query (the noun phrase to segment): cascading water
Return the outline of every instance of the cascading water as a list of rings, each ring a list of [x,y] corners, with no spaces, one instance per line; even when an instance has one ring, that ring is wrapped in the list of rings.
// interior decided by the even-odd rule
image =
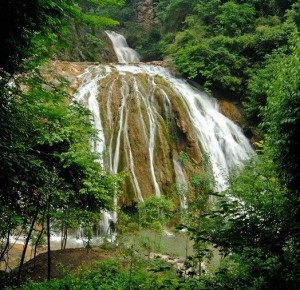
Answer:
[[[140,61],[140,57],[138,53],[134,50],[128,46],[127,42],[124,36],[117,33],[113,31],[106,31],[106,33],[112,42],[118,61],[118,63],[133,63],[138,62]]]
[[[124,36],[107,30],[107,35],[111,39],[119,64],[111,65],[90,65],[81,76],[81,85],[78,89],[75,99],[85,104],[91,111],[94,118],[94,124],[99,133],[99,142],[93,146],[95,151],[102,154],[102,158],[99,162],[113,173],[123,171],[127,172],[125,192],[121,198],[121,203],[129,205],[136,202],[143,202],[144,198],[154,194],[158,197],[169,192],[174,182],[181,193],[179,201],[182,209],[187,209],[188,203],[185,193],[188,189],[187,177],[188,173],[178,160],[181,151],[186,151],[196,163],[201,164],[201,157],[205,152],[209,157],[213,174],[216,181],[216,190],[221,191],[227,188],[226,181],[231,171],[251,157],[253,151],[247,139],[240,128],[219,112],[218,104],[216,100],[193,87],[184,80],[173,77],[167,69],[156,65],[138,63],[140,58],[133,49],[129,48]],[[101,222],[102,231],[107,231],[109,226],[110,222],[116,223],[116,213],[104,212],[105,220]]]
[[[105,147],[105,137],[103,133],[103,128],[101,120],[100,113],[99,104],[97,98],[99,88],[98,87],[98,83],[101,79],[105,77],[107,70],[103,73],[98,72],[96,77],[91,80],[87,71],[80,77],[85,80],[83,85],[74,97],[75,100],[85,105],[90,111],[92,115],[92,119],[93,125],[96,130],[98,135],[91,145],[93,151],[101,156],[98,161],[103,167],[103,159],[102,155],[104,151]],[[99,236],[109,236],[114,241],[114,231],[111,226],[117,222],[117,218],[115,213],[104,210],[102,213],[102,219],[99,223]],[[112,173],[116,173],[116,169],[115,171],[114,168],[110,168]]]
[[[176,175],[176,182],[178,193],[180,200],[180,206],[182,210],[186,210],[187,208],[187,200],[186,195],[188,188],[187,182],[185,176],[183,172],[182,166],[180,164],[177,160],[173,160],[175,173]]]
[[[85,105],[90,111],[92,115],[93,119],[92,121],[95,129],[97,130],[98,134],[97,138],[91,145],[94,152],[101,154],[104,152],[105,144],[105,137],[103,133],[103,129],[101,120],[100,115],[99,105],[97,99],[98,88],[98,84],[97,84],[100,79],[105,76],[98,74],[96,78],[84,82],[84,84],[74,97],[75,100]],[[98,161],[103,164],[101,157]],[[83,74],[81,78],[85,79],[85,74]]]

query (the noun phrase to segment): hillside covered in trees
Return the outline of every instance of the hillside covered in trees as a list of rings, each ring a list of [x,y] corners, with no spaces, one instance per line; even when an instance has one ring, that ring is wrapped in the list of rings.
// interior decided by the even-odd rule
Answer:
[[[0,272],[3,287],[12,276],[12,286],[20,285],[26,250],[30,243],[38,245],[41,239],[48,239],[48,279],[51,272],[50,232],[53,224],[67,234],[67,228],[85,227],[87,237],[101,217],[100,209],[113,209],[113,196],[122,189],[122,174],[111,174],[98,163],[99,156],[90,149],[91,140],[96,140],[97,133],[90,123],[91,113],[78,102],[70,102],[72,96],[67,93],[68,82],[63,78],[54,85],[41,75],[40,67],[54,60],[96,62],[109,63],[111,54],[104,31],[111,28],[123,33],[129,43],[141,56],[142,61],[163,61],[181,76],[203,88],[206,92],[220,99],[226,98],[240,103],[246,113],[247,125],[255,141],[256,156],[245,165],[244,169],[231,176],[228,189],[222,192],[215,192],[210,172],[203,167],[203,175],[190,176],[189,188],[194,200],[176,228],[186,230],[194,244],[194,254],[186,260],[209,263],[217,251],[220,260],[213,270],[190,277],[180,277],[164,263],[152,264],[136,257],[133,248],[127,249],[126,262],[104,262],[87,271],[78,272],[57,281],[23,285],[21,289],[250,289],[300,289],[300,156],[299,152],[300,104],[300,2],[296,0],[228,0],[157,0],[153,1],[85,0],[18,1],[1,2],[0,68],[0,261],[6,261],[10,250],[12,236],[25,235],[24,248],[19,267],[12,275]],[[163,220],[174,215],[169,200],[150,199],[137,207],[139,226],[161,228]],[[126,232],[134,222],[129,215],[120,212],[119,230]],[[189,167],[190,158],[182,154],[181,162]],[[204,165],[209,167],[209,159],[203,158]]]

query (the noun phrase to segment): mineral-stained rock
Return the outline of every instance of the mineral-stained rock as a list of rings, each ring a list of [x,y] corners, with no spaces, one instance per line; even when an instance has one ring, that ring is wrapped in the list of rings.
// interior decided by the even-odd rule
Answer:
[[[153,195],[159,196],[164,195],[173,199],[175,205],[182,204],[182,200],[173,193],[179,180],[187,187],[189,176],[203,173],[202,163],[204,150],[209,156],[213,165],[214,177],[221,179],[222,175],[215,174],[220,167],[227,175],[234,166],[239,164],[251,154],[250,146],[238,127],[220,113],[215,102],[194,88],[190,87],[183,81],[172,77],[168,70],[156,64],[114,64],[74,63],[60,62],[56,61],[43,71],[45,76],[55,82],[61,77],[65,77],[70,83],[70,95],[76,92],[74,98],[86,105],[91,111],[94,124],[98,123],[99,138],[103,144],[102,160],[103,166],[113,173],[121,172],[125,173],[125,180],[118,202],[120,206],[131,206]],[[221,107],[223,112],[237,122],[241,116],[238,110],[229,103],[223,102]],[[189,161],[184,164],[179,161],[183,152]]]

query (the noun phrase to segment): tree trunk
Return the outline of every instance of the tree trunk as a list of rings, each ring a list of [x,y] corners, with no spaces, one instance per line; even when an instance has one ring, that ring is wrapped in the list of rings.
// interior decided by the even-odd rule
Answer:
[[[38,245],[44,231],[44,224],[43,227],[40,232],[35,243],[34,254],[34,258],[33,256],[34,262],[34,269],[36,266],[36,254]]]
[[[7,234],[7,238],[4,246],[3,249],[1,249],[0,257],[0,261],[4,260],[4,257],[6,253],[9,246],[10,230]]]
[[[61,242],[61,249],[66,249],[67,240],[68,236],[68,229],[67,225],[63,225],[61,231],[62,231]]]
[[[29,241],[31,237],[34,227],[34,225],[36,221],[38,215],[39,209],[37,209],[31,223],[28,234],[27,235],[24,246],[22,254],[18,271],[17,278],[17,285],[21,284],[20,283],[21,274],[23,267],[24,262],[26,253],[28,247]]]
[[[50,280],[51,278],[51,252],[50,235],[50,216],[48,212],[47,217],[47,252],[48,262],[47,275],[47,279]]]
[[[36,266],[36,254],[38,245],[43,233],[44,233],[45,227],[44,229],[45,224],[44,223],[45,221],[45,217],[46,209],[44,209],[42,217],[41,225],[42,223],[42,228],[39,234],[35,243],[34,254],[34,269]]]

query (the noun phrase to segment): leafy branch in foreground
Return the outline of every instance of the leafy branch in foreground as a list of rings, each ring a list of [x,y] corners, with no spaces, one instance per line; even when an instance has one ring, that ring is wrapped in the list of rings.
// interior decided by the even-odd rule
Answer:
[[[0,205],[5,209],[6,215],[1,217],[5,223],[11,226],[1,229],[1,239],[3,247],[1,247],[1,257],[7,252],[10,239],[16,229],[22,228],[26,239],[24,253],[25,253],[30,239],[38,225],[44,226],[47,221],[47,233],[50,234],[50,223],[59,217],[62,217],[64,212],[73,213],[78,225],[88,216],[100,218],[100,209],[108,209],[113,207],[113,195],[117,192],[120,178],[107,174],[98,162],[99,156],[91,151],[89,140],[96,137],[96,131],[91,127],[90,113],[78,104],[74,103],[70,105],[65,93],[59,89],[49,87],[45,89],[45,81],[38,77],[28,77],[16,79],[16,88],[20,81],[27,91],[14,89],[14,97],[9,105],[11,112],[10,118],[6,121],[10,129],[10,140],[2,139],[1,146],[3,159],[1,165],[1,176]],[[20,280],[24,254],[21,260],[18,278]],[[9,155],[9,159],[4,157]]]

